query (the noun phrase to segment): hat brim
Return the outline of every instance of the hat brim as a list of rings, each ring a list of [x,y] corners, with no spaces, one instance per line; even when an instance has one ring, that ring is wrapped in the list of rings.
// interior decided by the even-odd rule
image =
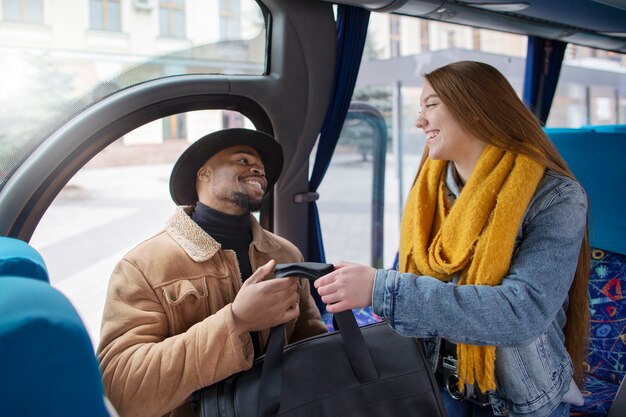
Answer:
[[[177,205],[195,205],[198,200],[196,188],[196,178],[198,170],[205,164],[207,160],[221,150],[234,146],[249,146],[257,150],[264,165],[267,184],[266,193],[268,193],[277,180],[282,170],[283,164],[283,154],[281,145],[271,136],[265,133],[253,130],[240,128],[235,128],[213,132],[202,137],[188,147],[181,155],[174,165],[170,178],[170,193],[172,198]]]

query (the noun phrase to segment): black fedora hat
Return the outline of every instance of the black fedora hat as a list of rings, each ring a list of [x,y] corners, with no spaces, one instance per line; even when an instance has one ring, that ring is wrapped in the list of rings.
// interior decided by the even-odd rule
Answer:
[[[271,136],[263,132],[241,128],[234,128],[213,132],[204,136],[189,146],[181,155],[174,165],[170,178],[170,194],[175,203],[179,205],[193,205],[197,202],[196,181],[197,172],[206,162],[210,158],[221,150],[234,146],[250,146],[258,151],[265,168],[265,172],[267,183],[266,194],[270,190],[280,175],[283,165],[283,154],[281,145]]]

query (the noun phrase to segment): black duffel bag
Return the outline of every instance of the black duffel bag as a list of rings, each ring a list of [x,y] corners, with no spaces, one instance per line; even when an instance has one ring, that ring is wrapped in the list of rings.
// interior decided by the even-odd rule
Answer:
[[[371,417],[442,417],[446,415],[440,398],[436,380],[427,364],[422,350],[416,339],[400,336],[385,321],[359,328],[351,310],[334,315],[334,322],[339,331],[309,338],[283,347],[284,325],[272,328],[265,355],[256,359],[251,368],[201,390],[199,394],[201,417]],[[295,275],[315,279],[315,273],[310,273],[310,264],[305,263],[308,272]]]

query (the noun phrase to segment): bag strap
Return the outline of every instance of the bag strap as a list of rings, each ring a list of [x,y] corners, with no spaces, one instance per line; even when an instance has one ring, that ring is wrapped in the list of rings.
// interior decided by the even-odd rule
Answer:
[[[260,381],[258,403],[258,417],[274,417],[279,414],[282,377],[283,350],[284,333],[284,324],[272,328],[267,347]],[[379,375],[370,352],[352,311],[348,310],[334,315],[343,343],[347,356],[357,380],[362,384],[378,379]],[[328,272],[328,268],[316,266],[316,271],[311,273],[310,263],[303,263],[300,269],[294,264],[289,264],[288,270],[291,275],[306,278],[312,281]],[[276,276],[288,276],[281,274],[277,265]],[[301,269],[306,270],[304,274]]]
[[[338,313],[334,315],[338,328],[342,337],[343,344],[347,355],[358,381],[362,384],[378,379],[379,375],[368,347],[365,341],[352,311],[349,310]]]
[[[258,412],[258,417],[270,417],[277,416],[279,411],[282,380],[283,346],[285,325],[281,324],[272,328],[268,342],[259,385]]]

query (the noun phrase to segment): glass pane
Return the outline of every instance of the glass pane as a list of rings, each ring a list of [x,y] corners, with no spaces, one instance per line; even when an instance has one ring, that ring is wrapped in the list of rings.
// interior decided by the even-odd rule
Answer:
[[[165,36],[169,34],[169,14],[165,12],[160,12],[159,15],[159,33],[161,36]]]
[[[42,255],[46,261],[52,285],[64,293],[76,308],[86,324],[94,345],[98,344],[101,318],[109,277],[116,263],[134,246],[163,229],[166,221],[173,213],[175,206],[169,195],[169,176],[174,162],[191,143],[209,132],[224,128],[222,110],[190,112],[151,122],[127,134],[104,149],[73,177],[56,198],[40,222],[30,242]],[[178,138],[172,140],[164,135],[165,128],[174,125]],[[254,128],[249,120],[236,112],[245,127]]]
[[[89,8],[90,18],[90,28],[93,29],[100,30],[104,28],[104,21],[102,4],[102,0],[90,0]]]
[[[42,23],[42,9],[41,0],[25,0],[25,21],[32,23]]]
[[[179,11],[174,11],[176,12],[172,12],[172,32],[170,35],[177,37],[185,37],[184,16],[183,12]]]
[[[121,31],[121,9],[119,1],[108,1],[107,6],[108,30],[115,31]]]
[[[566,82],[560,81],[557,88],[546,126],[563,127],[579,127],[587,123],[587,116],[586,89],[584,85],[579,83]]]
[[[21,7],[20,0],[3,0],[3,14],[5,19],[8,20],[18,21],[21,20]]]
[[[373,168],[372,151],[375,137],[372,127],[362,121],[349,119],[344,126],[330,166],[319,189],[320,198],[318,202],[326,253],[330,262],[345,260],[371,265],[371,227]]]
[[[600,125],[605,124],[613,124],[617,123],[616,116],[615,90],[608,87],[592,86],[590,88],[590,103],[591,115],[590,113],[591,124],[596,124]]]
[[[132,23],[126,31],[111,35],[110,30],[121,31],[121,1],[107,1],[107,28],[101,1],[91,0],[80,2],[55,2],[55,12],[47,16],[45,27],[30,25],[17,25],[10,31],[3,32],[3,47],[0,62],[0,124],[4,127],[0,133],[0,189],[22,157],[29,153],[51,132],[55,130],[68,118],[114,92],[139,83],[167,76],[186,74],[259,74],[265,73],[266,39],[265,19],[259,6],[254,0],[240,0],[238,9],[239,31],[230,37],[238,42],[222,41],[219,28],[220,1],[167,2],[175,7],[184,7],[184,13],[177,9],[172,21],[162,20],[158,28],[151,19],[145,19],[146,9],[137,8],[131,1],[124,9],[124,19]],[[5,19],[21,20],[20,0],[3,0]],[[186,38],[161,37],[159,33],[165,27]],[[67,16],[84,16],[89,22],[67,18]],[[152,2],[155,6],[150,13],[159,13],[158,2]],[[34,5],[42,3],[37,0],[29,0]],[[93,30],[83,30],[88,23]]]

